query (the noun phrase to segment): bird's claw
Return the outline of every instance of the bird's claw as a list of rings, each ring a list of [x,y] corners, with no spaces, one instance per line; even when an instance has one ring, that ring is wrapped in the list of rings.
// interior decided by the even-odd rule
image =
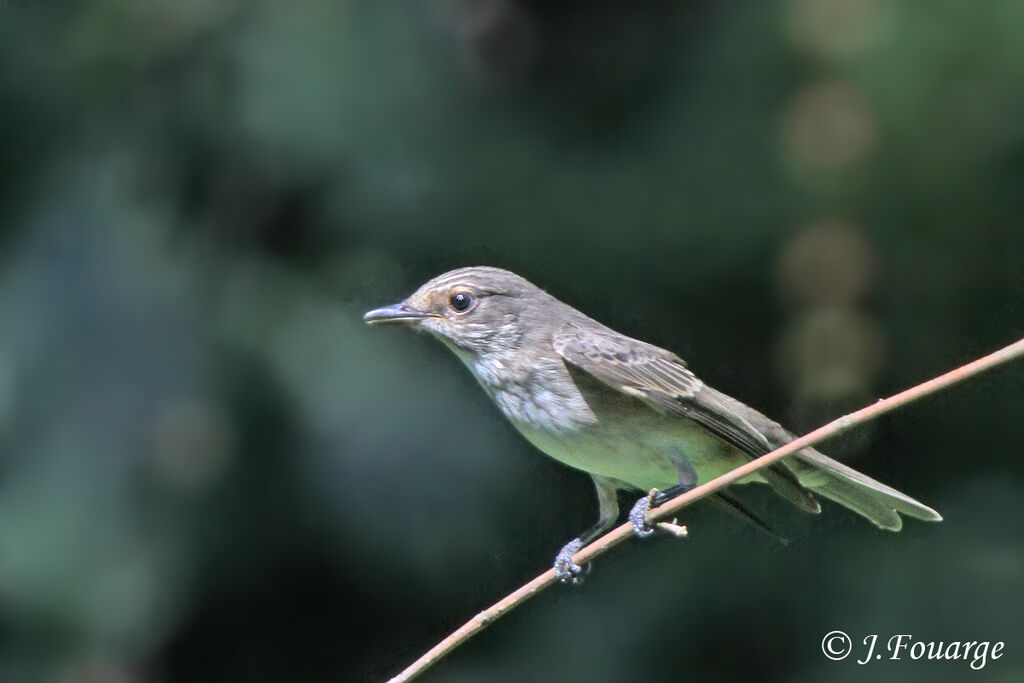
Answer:
[[[636,503],[631,510],[628,517],[633,526],[634,533],[637,537],[644,538],[649,536],[654,533],[655,529],[648,520],[647,515],[650,509],[653,498],[657,493],[657,489],[651,491],[649,495],[641,497]]]
[[[583,579],[584,569],[573,561],[573,557],[579,552],[582,546],[581,540],[578,538],[571,541],[564,546],[557,555],[553,566],[556,576],[561,583],[580,584]]]

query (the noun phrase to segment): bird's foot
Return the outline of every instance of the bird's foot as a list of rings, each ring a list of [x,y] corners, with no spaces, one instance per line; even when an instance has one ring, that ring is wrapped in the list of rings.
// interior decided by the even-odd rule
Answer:
[[[580,538],[576,538],[565,545],[560,551],[556,557],[553,566],[557,577],[561,583],[565,583],[578,584],[582,582],[584,574],[584,568],[573,562],[573,557],[579,552],[582,547],[582,543]]]
[[[657,489],[652,489],[649,494],[640,498],[633,507],[630,512],[628,517],[633,526],[634,533],[637,537],[644,538],[649,536],[654,533],[655,528],[649,521],[647,517],[648,513],[655,498],[659,492]]]
[[[652,524],[647,517],[651,507],[662,504],[665,494],[657,489],[652,489],[649,494],[640,498],[633,507],[628,517],[633,526],[634,533],[637,537],[646,538],[659,529],[675,537],[682,538],[688,535],[687,526],[679,525],[675,518],[670,522],[659,522]]]

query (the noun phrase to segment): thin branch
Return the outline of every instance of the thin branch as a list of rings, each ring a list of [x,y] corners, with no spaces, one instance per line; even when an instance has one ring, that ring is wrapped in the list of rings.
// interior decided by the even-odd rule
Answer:
[[[1024,338],[1015,343],[991,354],[869,406],[839,418],[775,450],[691,490],[650,511],[649,518],[652,522],[665,519],[700,499],[788,456],[923,397],[1010,360],[1024,355]],[[470,638],[513,609],[557,581],[554,570],[550,569],[474,617],[435,646],[398,675],[391,679],[389,683],[403,683],[415,678]],[[632,523],[624,523],[583,549],[572,559],[579,564],[591,561],[633,536]]]

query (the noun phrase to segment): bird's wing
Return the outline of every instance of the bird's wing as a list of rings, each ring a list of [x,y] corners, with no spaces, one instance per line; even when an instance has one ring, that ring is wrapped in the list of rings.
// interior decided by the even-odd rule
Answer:
[[[720,439],[752,458],[769,452],[772,448],[767,438],[750,423],[735,406],[743,405],[707,386],[688,369],[682,359],[668,351],[610,331],[585,329],[569,323],[553,336],[553,346],[566,363],[589,374],[612,388],[639,399],[654,408],[692,420]],[[821,510],[813,496],[800,486],[794,474],[780,463],[760,472],[778,493],[810,513]]]
[[[566,362],[586,372],[612,388],[639,399],[658,410],[680,415],[696,422],[724,441],[753,457],[769,452],[770,446],[767,439],[740,414],[728,405],[722,394],[707,386],[689,370],[680,358],[668,351],[621,335],[567,325],[553,337],[554,348]]]

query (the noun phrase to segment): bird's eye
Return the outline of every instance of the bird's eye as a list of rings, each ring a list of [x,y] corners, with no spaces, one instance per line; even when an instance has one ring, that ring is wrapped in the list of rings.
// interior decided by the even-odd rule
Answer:
[[[465,312],[474,304],[474,297],[470,294],[466,292],[458,292],[451,295],[449,302],[451,308],[458,312]]]

